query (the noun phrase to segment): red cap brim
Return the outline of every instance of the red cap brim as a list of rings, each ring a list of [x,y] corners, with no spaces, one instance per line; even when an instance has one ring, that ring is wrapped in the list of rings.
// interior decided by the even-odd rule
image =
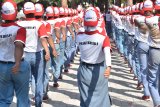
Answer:
[[[2,14],[2,19],[5,20],[15,20],[17,15],[16,13],[14,14],[8,15]]]
[[[94,27],[98,25],[98,21],[84,21],[84,26],[87,26]]]

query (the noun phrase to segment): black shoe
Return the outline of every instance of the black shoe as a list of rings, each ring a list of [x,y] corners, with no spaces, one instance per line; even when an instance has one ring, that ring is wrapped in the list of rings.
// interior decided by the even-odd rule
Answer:
[[[137,86],[136,90],[137,89],[138,90],[142,90],[143,86],[143,84],[142,83],[138,83]]]
[[[62,81],[63,78],[61,74],[58,79],[61,79]]]
[[[59,84],[58,83],[54,83],[53,86],[53,87],[58,88],[59,86]]]
[[[134,75],[133,80],[137,81],[135,80],[137,80],[139,79],[135,76]]]
[[[48,95],[44,95],[43,97],[43,101],[47,101],[49,99]]]
[[[68,69],[63,71],[66,73],[70,72],[68,70]]]

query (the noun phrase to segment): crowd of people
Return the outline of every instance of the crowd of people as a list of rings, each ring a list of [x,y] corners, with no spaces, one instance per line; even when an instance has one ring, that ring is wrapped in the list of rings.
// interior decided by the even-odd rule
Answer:
[[[104,16],[98,7],[89,6],[86,9],[79,5],[76,9],[69,8],[48,6],[48,7],[44,9],[43,5],[39,3],[25,2],[18,20],[17,19],[17,4],[12,0],[5,0],[1,7],[2,17],[2,22],[0,26],[0,69],[0,107],[9,107],[12,102],[15,91],[17,99],[17,107],[30,107],[29,89],[31,88],[32,92],[32,96],[31,98],[35,103],[35,107],[41,107],[43,100],[47,100],[48,98],[49,71],[52,71],[53,79],[53,87],[57,88],[61,85],[58,83],[59,79],[63,79],[62,72],[69,72],[70,63],[73,62],[74,57],[79,50],[80,52],[80,63],[77,74],[78,86],[80,94],[80,107],[111,107],[108,91],[108,79],[111,69],[111,46],[109,37],[111,37],[115,44],[119,53],[124,59],[125,63],[128,63],[130,68],[130,72],[134,74],[133,80],[138,80],[136,90],[143,90],[142,100],[150,100],[152,97],[154,107],[160,107],[160,81],[159,77],[160,59],[160,32],[159,28],[160,14],[160,0],[150,1],[152,0],[145,0],[144,2],[138,3],[132,6],[120,7],[113,5],[106,14],[106,26],[105,23]]]
[[[123,8],[114,5],[111,9],[112,22],[113,40],[114,40],[119,52],[124,59],[126,63],[128,62],[131,69],[131,73],[132,71],[134,75],[134,80],[138,80],[137,85],[137,90],[141,90],[143,87],[143,93],[142,100],[150,100],[150,98],[152,98],[154,106],[155,107],[160,107],[160,90],[159,77],[160,57],[159,59],[160,51],[160,33],[159,26],[160,17],[159,19],[160,11],[160,0],[155,0],[155,2],[154,2],[150,0],[145,0],[144,2],[138,3],[132,6],[123,7]]]
[[[108,78],[110,74],[111,64],[110,42],[105,29],[105,22],[99,8],[90,6],[84,10],[80,5],[75,9],[69,8],[48,6],[45,10],[43,5],[39,3],[28,2],[24,3],[23,9],[18,14],[17,8],[17,4],[12,0],[6,0],[2,4],[1,8],[2,16],[2,22],[0,26],[0,50],[1,48],[0,57],[0,107],[9,107],[13,100],[14,92],[17,98],[17,107],[31,107],[30,100],[34,101],[36,107],[41,107],[43,101],[48,99],[49,70],[52,71],[53,79],[53,87],[57,88],[61,85],[58,83],[59,79],[62,79],[62,72],[69,72],[70,63],[72,62],[77,51],[80,51],[81,55],[80,65],[78,71],[78,85],[80,93],[80,107],[110,107],[110,102],[108,92]],[[29,99],[29,88],[32,92],[32,97]],[[17,14],[20,15],[17,18]]]

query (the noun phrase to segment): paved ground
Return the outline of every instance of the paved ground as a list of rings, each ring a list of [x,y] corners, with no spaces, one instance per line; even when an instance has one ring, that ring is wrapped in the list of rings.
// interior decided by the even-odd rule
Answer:
[[[112,72],[109,81],[109,86],[110,94],[112,99],[112,103],[113,103],[112,107],[153,107],[152,102],[153,101],[145,101],[141,100],[142,92],[142,91],[135,90],[137,81],[134,81],[133,78],[133,74],[130,74],[129,71],[127,64],[124,64],[122,59],[117,52],[113,50],[112,57]],[[43,103],[43,107],[79,107],[79,94],[77,86],[77,81],[76,77],[77,71],[76,71],[79,65],[79,54],[77,58],[76,56],[73,64],[72,62],[72,65],[68,74],[63,74],[63,80],[60,80],[59,85],[60,83],[60,87],[58,88],[57,89],[52,87],[53,82],[50,82],[49,93],[50,100],[46,102]],[[16,104],[16,100],[14,97],[14,103],[10,106],[12,107],[16,107],[15,104]]]

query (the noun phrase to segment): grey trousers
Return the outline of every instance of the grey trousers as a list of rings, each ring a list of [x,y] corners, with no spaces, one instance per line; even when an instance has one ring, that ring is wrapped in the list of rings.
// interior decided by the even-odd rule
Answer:
[[[106,66],[105,66],[104,62],[103,62],[99,64],[89,64],[83,63],[81,62],[80,66],[79,66],[77,78],[78,78],[78,85],[80,93],[80,107],[109,107],[111,106],[110,103],[108,91],[108,79],[104,77],[104,74]]]

